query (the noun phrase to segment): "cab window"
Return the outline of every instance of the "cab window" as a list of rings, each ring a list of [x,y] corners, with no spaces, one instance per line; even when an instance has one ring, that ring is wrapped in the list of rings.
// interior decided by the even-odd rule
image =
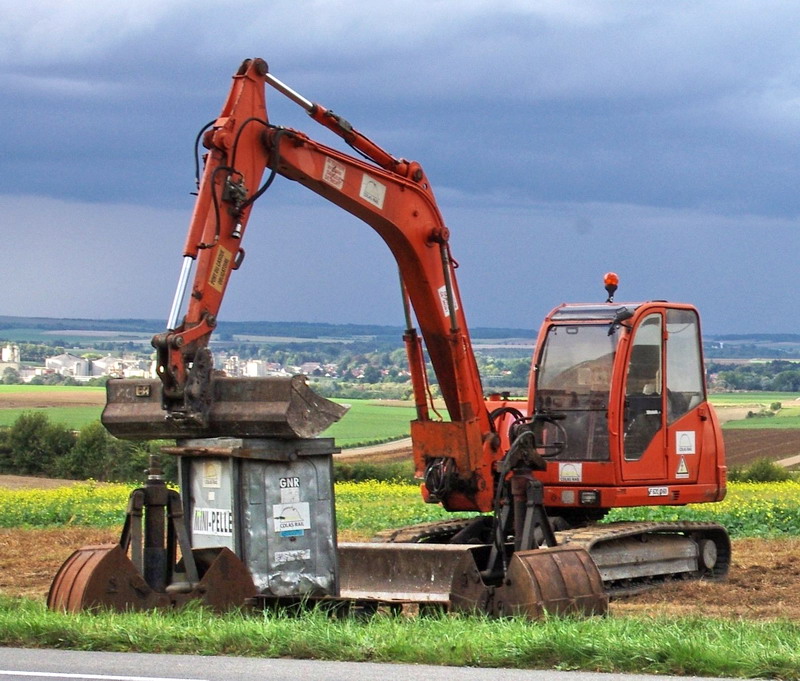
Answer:
[[[661,427],[662,419],[662,317],[658,312],[644,318],[635,331],[627,371],[624,422],[624,455],[626,460],[639,460]]]
[[[690,411],[706,399],[700,344],[699,323],[696,312],[692,310],[683,310],[669,309],[666,316],[667,324],[667,422],[672,423]]]

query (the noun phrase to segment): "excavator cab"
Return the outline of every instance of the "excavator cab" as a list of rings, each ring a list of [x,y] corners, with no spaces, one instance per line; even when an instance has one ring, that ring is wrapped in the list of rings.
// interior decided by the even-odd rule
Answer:
[[[725,495],[725,472],[723,444],[713,407],[707,402],[698,311],[691,305],[656,302],[621,304],[612,303],[560,305],[548,315],[540,332],[531,375],[529,414],[552,418],[543,422],[542,442],[559,442],[541,475],[547,491],[546,504],[569,512],[570,508],[596,515],[611,507],[717,500]]]

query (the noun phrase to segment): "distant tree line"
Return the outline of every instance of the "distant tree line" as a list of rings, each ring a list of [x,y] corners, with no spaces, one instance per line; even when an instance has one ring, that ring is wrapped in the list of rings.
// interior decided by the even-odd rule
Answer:
[[[162,442],[132,442],[117,439],[110,435],[99,421],[88,424],[77,433],[62,424],[53,422],[42,412],[24,412],[10,427],[0,428],[0,473],[83,480],[90,478],[100,481],[143,482],[151,454],[158,454]],[[159,457],[168,479],[176,481],[177,473],[174,457],[164,455]]]
[[[800,363],[783,360],[774,360],[761,363],[750,363],[734,365],[710,362],[707,367],[707,371],[713,379],[712,387],[721,390],[744,390],[790,392],[800,392]]]

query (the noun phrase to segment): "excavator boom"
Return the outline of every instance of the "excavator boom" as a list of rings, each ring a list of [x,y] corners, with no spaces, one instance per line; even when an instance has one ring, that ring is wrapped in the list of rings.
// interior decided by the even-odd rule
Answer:
[[[149,401],[123,398],[122,392],[111,397],[103,421],[114,435],[130,438],[213,437],[239,427],[220,412],[236,413],[221,407],[220,380],[214,376],[208,346],[231,274],[245,258],[241,244],[254,203],[277,175],[294,180],[367,223],[383,238],[397,261],[406,308],[406,339],[418,418],[412,425],[415,463],[420,477],[433,467],[446,473],[437,476],[436,498],[451,510],[492,510],[494,487],[493,465],[501,454],[485,401],[457,283],[448,230],[437,205],[429,181],[419,163],[396,159],[337,115],[301,96],[270,75],[263,59],[245,60],[236,75],[222,112],[202,138],[208,152],[184,249],[184,263],[166,331],[152,339],[158,355],[157,370],[162,386]],[[368,160],[361,160],[313,140],[303,133],[268,123],[264,88],[268,83],[302,106],[314,120],[337,134]],[[450,418],[446,422],[431,413],[422,341],[432,364]],[[268,424],[258,431],[253,424],[275,422],[267,412],[250,418],[249,437],[280,435],[280,430]],[[193,260],[195,265],[185,316],[179,322],[178,313],[188,285]],[[162,401],[163,418],[153,411],[153,402]],[[334,414],[337,409],[327,404],[324,412]],[[419,334],[412,320],[412,311],[419,324]],[[265,168],[270,173],[262,187]],[[319,433],[330,421],[315,429]]]

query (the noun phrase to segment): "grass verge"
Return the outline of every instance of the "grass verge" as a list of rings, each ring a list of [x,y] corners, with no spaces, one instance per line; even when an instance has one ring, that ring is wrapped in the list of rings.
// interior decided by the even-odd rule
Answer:
[[[74,615],[47,611],[43,604],[26,599],[0,598],[0,638],[4,645],[89,650],[295,658],[490,667],[526,668],[789,679],[800,677],[800,625],[787,621],[757,622],[699,618],[596,618],[583,620],[552,618],[539,623],[520,619],[493,620],[477,616],[447,616],[406,617],[380,614],[366,621],[350,617],[335,620],[316,610],[299,616],[231,613],[220,617],[196,606],[168,613]]]

